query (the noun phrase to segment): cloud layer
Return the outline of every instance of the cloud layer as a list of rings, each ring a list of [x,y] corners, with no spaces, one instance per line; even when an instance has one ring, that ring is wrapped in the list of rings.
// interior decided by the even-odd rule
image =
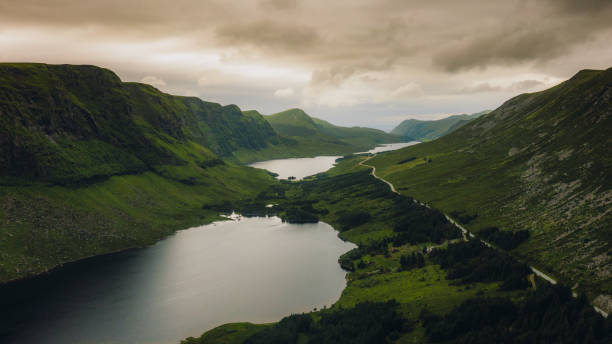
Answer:
[[[0,61],[23,61],[94,64],[113,69],[125,80],[146,82],[168,92],[199,96],[205,99],[255,108],[268,113],[300,105],[312,113],[336,123],[390,127],[389,120],[403,115],[471,112],[497,106],[505,99],[518,93],[546,88],[584,68],[608,68],[612,62],[612,2],[605,0],[512,0],[501,2],[482,1],[352,0],[326,1],[319,0],[199,1],[193,0],[149,1],[0,0]]]

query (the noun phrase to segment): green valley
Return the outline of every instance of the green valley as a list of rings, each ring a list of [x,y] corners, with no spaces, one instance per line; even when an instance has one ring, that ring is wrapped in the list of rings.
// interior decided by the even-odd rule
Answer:
[[[338,230],[340,238],[359,245],[338,259],[341,266],[349,271],[347,287],[332,308],[286,317],[277,323],[262,325],[243,323],[224,325],[184,343],[355,342],[438,342],[453,339],[465,342],[488,342],[537,335],[549,342],[569,338],[607,339],[612,333],[612,324],[593,311],[590,302],[607,311],[610,296],[608,210],[610,184],[605,175],[611,166],[607,157],[611,71],[582,71],[568,81],[546,91],[518,96],[494,111],[469,122],[441,139],[371,157],[348,155],[338,160],[334,169],[299,182],[277,181],[269,172],[235,164],[262,159],[323,154],[342,154],[368,149],[380,143],[398,142],[398,137],[374,129],[338,127],[294,109],[268,116],[191,98],[168,95],[148,85],[121,82],[111,71],[91,66],[60,66],[33,64],[2,64],[0,91],[2,168],[0,172],[0,281],[4,282],[40,274],[63,264],[88,257],[149,245],[181,228],[208,223],[233,210],[245,215],[274,215],[293,223],[325,221]],[[459,229],[446,219],[445,213],[499,248],[489,248],[477,240],[465,241]],[[553,286],[532,274],[527,263],[554,274],[560,281],[573,287]],[[401,194],[394,193],[384,181],[374,178],[363,163],[366,159],[379,176],[391,181]],[[465,326],[465,319],[479,313],[492,315],[474,320],[484,326]],[[521,323],[520,318],[545,317],[541,323]],[[578,320],[577,333],[561,325]]]
[[[289,316],[274,324],[257,325],[248,323],[236,323],[224,325],[207,332],[198,338],[186,338],[182,344],[223,343],[361,343],[382,342],[405,343],[444,342],[487,343],[536,336],[544,343],[583,337],[575,333],[587,333],[593,341],[606,340],[612,336],[612,324],[593,311],[585,297],[573,299],[569,288],[550,284],[532,275],[528,267],[501,250],[489,248],[476,240],[462,241],[459,229],[447,221],[442,213],[418,204],[408,197],[393,193],[385,183],[371,176],[369,169],[359,164],[365,157],[350,157],[341,160],[333,169],[302,182],[284,183],[266,194],[266,198],[246,207],[252,211],[257,208],[283,216],[297,208],[333,225],[340,233],[341,238],[357,243],[359,247],[342,256],[338,262],[348,271],[347,285],[340,298],[332,307]],[[581,319],[573,332],[562,325],[573,319]],[[263,208],[266,201],[278,204],[274,210]],[[545,319],[527,324],[520,317]],[[558,330],[546,331],[548,327]]]
[[[612,0],[406,1],[240,0],[218,1],[125,1],[28,0],[0,2],[0,344],[120,343],[149,344],[492,344],[611,344],[612,336]]]

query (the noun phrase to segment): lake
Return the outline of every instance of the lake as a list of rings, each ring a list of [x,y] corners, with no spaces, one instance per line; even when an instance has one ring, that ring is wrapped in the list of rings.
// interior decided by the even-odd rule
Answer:
[[[327,224],[286,224],[276,217],[259,217],[220,222],[180,231],[150,247],[97,257],[71,264],[50,274],[0,287],[0,342],[17,343],[176,343],[188,336],[199,336],[202,332],[224,323],[246,321],[261,323],[277,321],[284,316],[332,305],[339,297],[345,285],[345,274],[337,262],[338,257],[355,246],[339,239],[335,230]]]
[[[258,162],[248,165],[252,167],[264,169],[277,174],[279,179],[287,179],[292,176],[299,180],[312,175],[326,171],[333,167],[335,160],[341,156],[319,156],[312,158],[300,158],[278,159]],[[356,153],[357,154],[366,153],[370,153],[374,154],[398,149],[419,143],[421,143],[417,141],[399,143],[385,144],[380,145],[369,151]]]
[[[336,159],[340,158],[340,156],[318,156],[320,157],[308,158],[301,158],[279,159],[258,162],[248,165],[257,168],[264,169],[277,174],[279,179],[287,179],[291,176],[300,179],[322,172],[326,171],[334,165]]]
[[[399,143],[383,144],[378,146],[368,151],[362,153],[369,153],[373,154],[400,149],[409,146],[417,144],[422,142],[416,141],[413,141],[409,142],[403,142]]]

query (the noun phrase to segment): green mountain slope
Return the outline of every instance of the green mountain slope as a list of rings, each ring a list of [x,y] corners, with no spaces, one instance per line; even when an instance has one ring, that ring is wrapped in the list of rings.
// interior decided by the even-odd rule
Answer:
[[[26,64],[0,64],[0,282],[43,272],[62,264],[94,255],[151,244],[178,229],[218,219],[218,205],[253,198],[276,181],[264,171],[232,164],[223,160],[238,150],[254,151],[282,141],[262,116],[244,116],[236,105],[223,106],[193,98],[167,95],[148,85],[121,82],[110,70],[89,66]]]
[[[317,142],[324,142],[332,146],[341,153],[348,153],[370,149],[379,144],[397,142],[402,141],[399,136],[386,133],[380,130],[360,127],[340,127],[323,120],[311,117],[300,109],[290,109],[282,112],[270,115],[264,117],[279,134],[284,135],[303,143],[317,144]]]
[[[288,136],[296,136],[300,137],[311,136],[317,134],[317,126],[312,118],[303,111],[299,109],[291,109],[264,117],[278,133]]]
[[[509,100],[496,110],[470,122],[452,133],[437,140],[420,144],[379,156],[371,160],[379,175],[391,181],[402,193],[428,203],[458,218],[462,217],[470,230],[476,231],[493,225],[505,230],[529,229],[530,239],[512,252],[582,290],[587,291],[596,304],[610,311],[612,303],[612,192],[611,164],[612,130],[612,68],[604,71],[584,70],[565,82],[545,91],[520,95]],[[468,215],[478,215],[471,222]]]
[[[170,175],[175,166],[190,166],[194,173],[208,165],[207,161],[216,159],[215,154],[226,158],[239,149],[257,150],[279,141],[276,133],[262,117],[244,116],[236,105],[223,106],[191,97],[181,97],[165,94],[148,85],[121,82],[115,74],[108,70],[90,66],[47,65],[39,64],[0,64],[0,177],[34,179],[56,183],[71,183],[115,175],[151,171]]]
[[[440,137],[451,133],[452,132],[458,129],[471,121],[474,118],[469,118],[471,119],[463,119],[458,121],[453,124],[444,132],[440,135]]]
[[[450,133],[464,125],[470,121],[482,115],[491,112],[488,110],[472,114],[453,115],[443,119],[431,121],[425,121],[413,119],[405,120],[392,130],[391,133],[406,138],[410,138],[415,140],[424,141],[432,140]]]

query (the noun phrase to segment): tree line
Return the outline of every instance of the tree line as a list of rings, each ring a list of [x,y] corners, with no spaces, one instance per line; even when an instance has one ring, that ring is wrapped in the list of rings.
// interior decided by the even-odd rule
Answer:
[[[586,343],[602,344],[612,342],[612,319],[603,318],[592,309],[584,295],[574,299],[570,289],[564,286],[545,284],[516,304],[505,298],[476,298],[467,300],[443,317],[423,309],[419,317],[431,342],[444,342],[481,344],[496,343],[543,343]]]
[[[511,250],[515,248],[530,237],[530,233],[528,230],[510,231],[502,231],[497,227],[489,227],[479,231],[478,236],[482,238],[486,241],[491,243],[505,250]]]
[[[473,239],[472,240],[450,244],[447,249],[434,249],[430,254],[432,261],[447,271],[447,279],[456,280],[460,284],[466,284],[478,282],[488,282],[501,281],[502,285],[499,287],[503,290],[514,290],[527,288],[529,284],[527,277],[531,272],[530,268],[525,264],[519,262],[508,254],[504,252],[488,247],[479,240]]]
[[[276,324],[253,335],[246,340],[244,344],[281,344],[301,342],[306,343],[371,344],[382,343],[399,338],[400,333],[412,330],[412,323],[405,321],[398,312],[399,304],[393,300],[386,302],[365,302],[357,304],[354,308],[341,308],[322,311],[319,320],[315,321],[310,314],[297,314],[286,317]]]

